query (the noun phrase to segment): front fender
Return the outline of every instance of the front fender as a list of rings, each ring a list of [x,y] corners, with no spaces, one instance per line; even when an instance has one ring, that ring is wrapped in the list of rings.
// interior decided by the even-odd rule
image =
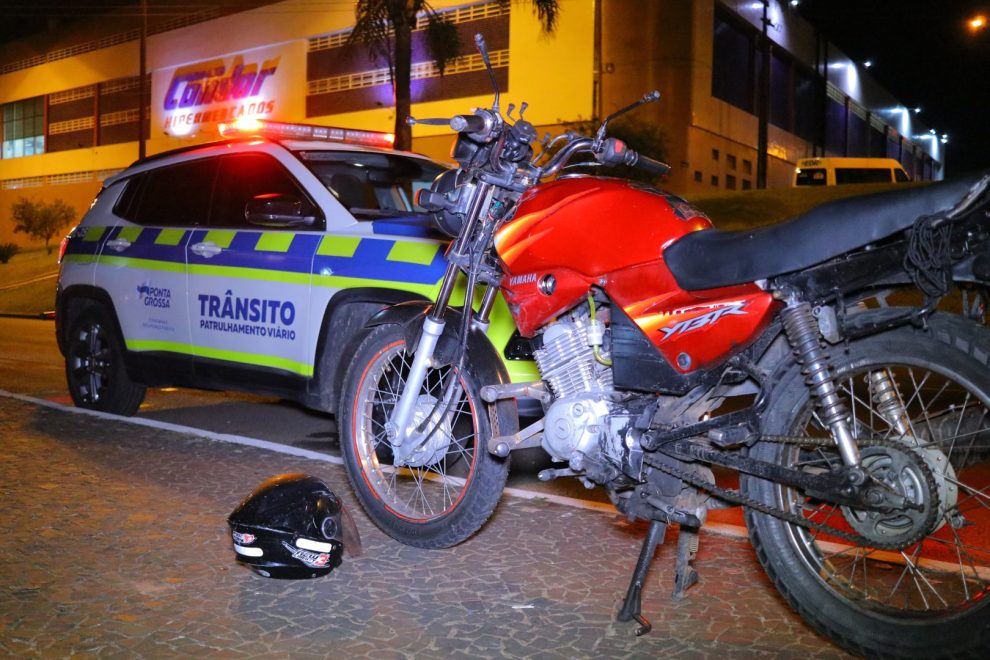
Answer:
[[[470,330],[467,346],[470,368],[483,384],[504,384],[510,382],[509,373],[499,353],[485,334],[478,330]],[[405,328],[407,346],[414,348],[418,345],[419,337],[422,330],[423,320],[432,305],[425,301],[408,301],[385,308],[373,316],[366,324],[368,328],[389,324],[401,325]],[[445,325],[435,353],[435,360],[441,364],[451,364],[461,338],[462,312],[456,308],[448,307],[444,317]]]

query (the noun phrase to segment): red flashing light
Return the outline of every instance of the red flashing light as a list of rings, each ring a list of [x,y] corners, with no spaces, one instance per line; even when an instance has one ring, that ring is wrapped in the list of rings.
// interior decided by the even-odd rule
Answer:
[[[395,140],[394,134],[382,132],[272,121],[253,119],[239,119],[229,123],[218,124],[218,130],[223,137],[261,136],[273,139],[313,140],[370,146],[385,148],[392,148]]]

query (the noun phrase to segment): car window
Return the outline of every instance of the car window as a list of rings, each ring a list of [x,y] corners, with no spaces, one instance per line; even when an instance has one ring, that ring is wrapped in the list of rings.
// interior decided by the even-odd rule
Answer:
[[[889,183],[892,181],[890,168],[835,168],[836,185],[849,184],[876,183]]]
[[[303,202],[303,215],[318,216],[318,222],[307,229],[316,230],[322,229],[324,225],[322,216],[302,189],[279,162],[267,154],[245,153],[225,156],[220,159],[220,168],[214,198],[213,210],[210,222],[211,226],[230,227],[248,227],[259,229],[256,225],[249,224],[245,218],[245,205],[255,196],[276,194],[295,196]],[[266,230],[279,230],[268,226]]]
[[[910,179],[905,171],[899,169],[895,169],[894,172],[895,177],[895,181],[899,183],[906,182],[910,181]]]
[[[154,169],[132,178],[115,206],[114,213],[138,224],[153,226],[197,226],[206,224],[217,164],[215,159],[202,159]]]
[[[826,170],[822,168],[811,169],[803,168],[797,174],[796,185],[801,186],[825,186],[827,182],[826,175]]]
[[[415,204],[415,195],[418,190],[429,187],[433,181],[445,168],[438,164],[422,159],[399,155],[376,153],[317,151],[304,151],[299,154],[303,161],[335,197],[358,219],[393,216],[426,211]]]

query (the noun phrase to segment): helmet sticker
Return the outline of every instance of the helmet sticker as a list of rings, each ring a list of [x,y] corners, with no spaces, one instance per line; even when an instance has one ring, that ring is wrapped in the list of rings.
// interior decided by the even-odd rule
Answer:
[[[298,560],[307,566],[313,568],[321,568],[326,567],[330,559],[329,553],[321,553],[313,552],[294,547],[283,541],[283,545],[290,553],[293,558]]]
[[[233,539],[236,544],[243,545],[249,545],[256,540],[256,536],[252,534],[247,533],[243,533],[234,531],[232,534]]]

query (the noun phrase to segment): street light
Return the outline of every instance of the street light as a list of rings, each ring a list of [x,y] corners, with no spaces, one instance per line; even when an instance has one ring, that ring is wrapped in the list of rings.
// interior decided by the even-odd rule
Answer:
[[[977,15],[967,21],[968,28],[971,32],[976,33],[986,29],[988,24],[988,20],[986,16],[982,15]]]

